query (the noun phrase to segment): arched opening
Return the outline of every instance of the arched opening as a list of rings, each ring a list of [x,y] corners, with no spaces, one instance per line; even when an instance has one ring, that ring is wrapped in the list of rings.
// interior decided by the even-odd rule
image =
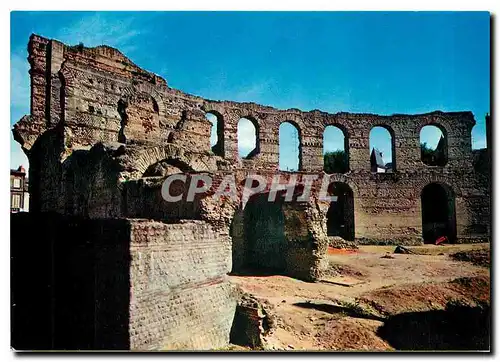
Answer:
[[[444,166],[447,162],[447,139],[444,128],[433,125],[425,125],[420,132],[420,137],[421,159],[424,164],[431,166]]]
[[[478,123],[472,128],[471,133],[471,147],[472,151],[483,149],[487,149],[487,144],[488,136],[486,131],[484,125]]]
[[[259,131],[257,122],[250,118],[241,118],[238,122],[237,132],[238,146],[238,151],[239,157],[245,159],[249,159],[253,157],[259,153],[259,144],[258,135]]]
[[[194,171],[190,166],[183,162],[179,160],[175,159],[164,159],[148,166],[148,167],[143,174],[142,177],[165,177],[173,174],[180,173],[186,173]]]
[[[216,155],[220,156],[224,156],[224,130],[223,119],[221,115],[214,112],[207,112],[205,116],[212,124],[210,136],[210,145],[212,152]]]
[[[120,129],[118,135],[118,142],[123,143],[127,143],[131,141],[146,142],[150,141],[158,135],[155,131],[159,129],[159,106],[155,99],[150,95],[144,92],[140,92],[125,100],[121,98],[118,102],[118,106],[117,111],[121,118]],[[99,114],[103,113],[100,109],[96,109],[91,105],[88,112],[95,112]]]
[[[330,125],[325,128],[323,135],[323,147],[324,167],[324,171],[329,174],[336,173],[345,173],[349,171],[348,141],[343,130],[336,126]]]
[[[298,171],[302,169],[301,158],[301,145],[299,128],[290,122],[282,122],[279,127],[279,170],[284,171]]]
[[[377,173],[389,173],[396,170],[395,153],[395,139],[393,130],[386,126],[376,126],[371,129],[369,136],[370,152],[370,157],[371,171]]]
[[[353,191],[347,184],[340,182],[336,182],[329,185],[329,194],[334,197],[327,212],[327,236],[338,236],[344,239],[344,240],[353,241],[355,237],[354,212],[354,202]]]
[[[424,187],[421,194],[422,222],[423,239],[425,243],[435,243],[439,237],[446,236],[451,243],[456,241],[455,197],[453,191],[449,186],[437,183],[431,183]]]
[[[262,271],[269,270],[276,272],[282,272],[285,268],[285,258],[287,245],[284,230],[284,225],[283,198],[278,196],[274,202],[268,202],[269,193],[257,194],[251,197],[246,204],[243,214],[243,229],[245,249],[246,250],[243,262],[243,265],[252,269],[258,269]]]

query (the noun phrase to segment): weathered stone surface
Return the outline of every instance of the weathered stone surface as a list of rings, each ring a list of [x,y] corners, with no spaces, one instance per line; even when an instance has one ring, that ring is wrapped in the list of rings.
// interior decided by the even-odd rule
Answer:
[[[428,225],[423,225],[422,193],[429,184],[437,184],[444,189],[451,211],[446,221],[455,242],[487,241],[490,234],[490,169],[477,163],[485,157],[471,151],[471,131],[475,121],[471,112],[434,112],[417,115],[331,114],[317,110],[303,112],[297,109],[280,110],[256,104],[209,100],[170,88],[164,79],[138,67],[117,50],[106,46],[92,48],[65,45],[33,34],[28,44],[31,82],[31,114],[22,118],[13,128],[14,136],[28,156],[30,163],[30,207],[32,212],[50,212],[92,219],[145,219],[131,222],[132,263],[129,272],[135,282],[130,287],[136,301],[131,302],[132,320],[131,348],[204,348],[216,340],[204,340],[204,324],[225,334],[233,309],[223,279],[228,271],[241,271],[258,254],[260,266],[279,266],[281,273],[311,281],[322,277],[328,243],[326,221],[329,204],[312,195],[310,200],[286,202],[279,206],[273,223],[250,213],[253,204],[214,197],[215,189],[228,174],[234,176],[240,196],[246,176],[257,172],[270,182],[277,174],[285,184],[294,176],[302,187],[309,176],[320,176],[312,185],[314,191],[320,191],[323,175],[323,131],[329,125],[335,125],[345,133],[350,170],[343,174],[326,175],[331,183],[343,183],[351,192],[353,238],[348,242],[407,245],[422,243]],[[212,188],[192,202],[167,203],[161,196],[161,185],[166,175],[185,172],[190,176],[202,173],[212,177]],[[394,173],[373,174],[370,167],[369,134],[373,126],[381,126],[389,130],[393,140]],[[426,125],[438,125],[446,138],[446,166],[427,166],[420,159],[419,130]],[[279,147],[278,128],[285,121],[294,124],[299,130],[299,172],[278,172]],[[167,316],[171,312],[182,320],[188,307],[194,312],[212,299],[223,315],[209,314],[189,320],[191,335],[177,336],[169,328],[178,321]],[[246,159],[238,157],[237,124],[243,116],[256,126],[256,148]],[[161,262],[148,275],[143,269],[149,267],[137,255],[151,255],[156,246],[160,248]],[[212,150],[210,146],[211,123],[204,117],[207,112],[214,114],[219,122],[219,142]],[[254,225],[262,225],[276,237],[273,244],[266,244],[262,235],[250,235]],[[199,286],[196,293],[179,289],[177,284],[194,283]],[[157,289],[146,295],[140,288],[158,284]],[[185,195],[187,185],[177,185],[179,193]]]
[[[105,349],[159,350],[185,349],[206,350],[225,347],[228,343],[239,293],[225,276],[230,268],[230,260],[226,259],[227,251],[210,225],[202,221],[189,221],[172,224],[139,219],[86,219],[47,213],[20,213],[12,216],[11,224],[14,229],[25,228],[19,237],[12,240],[14,321],[13,346],[18,349]]]
[[[231,331],[231,342],[233,343],[262,349],[266,347],[265,337],[273,332],[276,326],[276,322],[271,305],[265,301],[260,300],[251,295],[243,294],[240,299],[236,309],[235,319]]]

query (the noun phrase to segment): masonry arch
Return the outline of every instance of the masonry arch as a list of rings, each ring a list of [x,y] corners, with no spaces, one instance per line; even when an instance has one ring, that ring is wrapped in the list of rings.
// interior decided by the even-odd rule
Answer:
[[[379,124],[372,127],[369,134],[370,156],[370,161],[371,171],[377,173],[388,173],[393,172],[397,169],[396,160],[395,133],[389,125]]]
[[[455,200],[455,195],[451,187],[443,183],[433,182],[428,184],[422,189],[421,196],[422,224],[422,236],[425,243],[434,243],[440,236],[446,236],[450,242],[456,242],[456,223]]]
[[[425,125],[421,128],[419,134],[420,138],[421,160],[425,165],[432,166],[445,166],[448,161],[448,138],[445,127],[435,123]]]
[[[345,173],[349,171],[349,145],[347,133],[344,127],[337,125],[329,125],[325,127],[323,134],[323,147],[324,171],[329,174],[336,173]]]
[[[237,125],[237,136],[238,154],[240,158],[246,159],[250,159],[256,156],[260,152],[259,131],[260,133],[259,125],[255,118],[249,116],[245,116],[240,118]]]
[[[130,162],[126,167],[129,173],[127,179],[137,179],[143,177],[150,166],[164,160],[169,160],[169,162],[178,165],[182,165],[184,171],[189,172],[213,171],[214,167],[203,160],[200,155],[191,153],[182,148],[172,144],[165,144],[167,145],[147,148],[139,152],[135,153],[129,158]]]
[[[149,166],[145,171],[141,177],[163,177],[174,174],[179,173],[186,173],[194,171],[190,166],[183,161],[179,159],[174,159],[168,158],[157,162]]]
[[[121,99],[127,102],[129,100],[135,96],[135,95],[140,93],[147,94],[152,97],[155,102],[157,106],[158,111],[157,112],[160,117],[165,117],[166,113],[166,108],[165,104],[161,95],[154,86],[149,83],[141,82],[133,86],[128,86],[122,89],[121,95],[122,93]]]
[[[284,171],[298,171],[302,170],[302,151],[301,132],[300,128],[296,122],[287,120],[281,123],[279,127],[279,170]]]
[[[205,116],[212,124],[210,142],[211,149],[214,154],[219,156],[224,157],[224,123],[223,116],[219,113],[215,111],[207,111]]]
[[[349,241],[354,241],[355,235],[354,208],[354,196],[353,191],[348,184],[341,182],[334,182],[329,185],[329,195],[334,197],[334,200],[330,204],[326,216],[327,236],[338,236]]]

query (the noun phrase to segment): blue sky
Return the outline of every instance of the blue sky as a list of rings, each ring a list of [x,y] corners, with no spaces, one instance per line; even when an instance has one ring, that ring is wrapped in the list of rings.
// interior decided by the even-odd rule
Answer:
[[[31,32],[72,44],[82,42],[87,46],[106,44],[119,48],[139,66],[163,76],[172,87],[208,98],[255,102],[284,109],[293,107],[305,110],[319,109],[330,112],[346,111],[384,114],[429,112],[434,110],[451,111],[472,110],[478,123],[472,131],[473,148],[485,147],[484,115],[490,110],[489,14],[485,12],[403,13],[363,12],[253,12],[249,13],[221,12],[190,13],[186,12],[11,12],[11,125],[29,111],[29,81],[26,45]],[[11,146],[11,167],[27,163],[18,146],[13,142]],[[390,159],[390,146],[382,144],[382,136],[374,136],[373,144],[383,152],[386,162]],[[326,149],[342,148],[341,141],[326,142]],[[293,157],[285,158],[282,168],[294,165]],[[288,142],[283,154],[290,154],[294,142]],[[434,132],[429,143],[437,142],[438,136]],[[247,138],[251,138],[251,132],[241,132]]]

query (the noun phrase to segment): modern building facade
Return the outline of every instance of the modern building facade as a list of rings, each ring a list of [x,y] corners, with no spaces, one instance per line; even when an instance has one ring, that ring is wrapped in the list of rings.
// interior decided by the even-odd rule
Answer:
[[[11,212],[29,212],[29,200],[28,183],[28,179],[26,175],[26,171],[22,165],[15,169],[10,169],[10,194],[11,204],[10,208]]]

